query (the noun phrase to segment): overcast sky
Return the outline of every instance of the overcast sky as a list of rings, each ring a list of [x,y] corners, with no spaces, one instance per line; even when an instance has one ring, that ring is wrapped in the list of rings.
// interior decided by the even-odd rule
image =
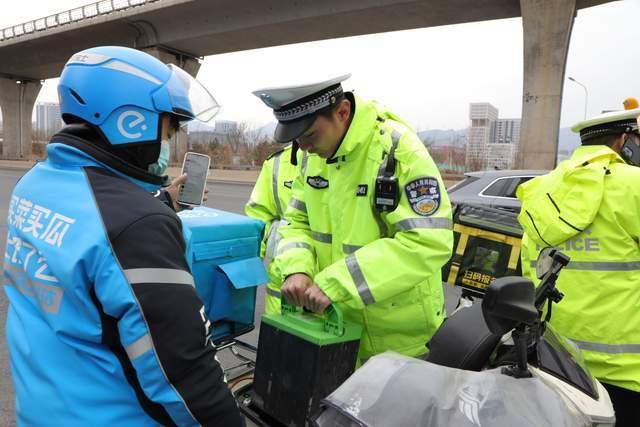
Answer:
[[[343,84],[346,90],[352,89],[365,98],[373,98],[383,102],[420,130],[429,129],[463,128],[468,125],[468,103],[489,101],[499,109],[502,118],[520,117],[522,92],[522,24],[519,18],[387,33],[267,48],[206,57],[198,75],[224,107],[217,119],[245,121],[252,126],[262,125],[273,120],[272,113],[250,92],[261,87],[294,83],[304,83],[349,72],[354,76]],[[640,0],[623,0],[579,11],[573,29],[566,73],[587,86],[589,92],[588,115],[594,115],[604,109],[622,108],[622,100],[629,96],[640,97]],[[0,0],[0,24],[1,28],[90,3],[85,0]],[[585,99],[584,89],[568,80],[565,84],[561,126],[569,126],[582,119]],[[37,101],[56,101],[56,79],[46,82]],[[299,66],[292,70],[290,58],[296,58]]]

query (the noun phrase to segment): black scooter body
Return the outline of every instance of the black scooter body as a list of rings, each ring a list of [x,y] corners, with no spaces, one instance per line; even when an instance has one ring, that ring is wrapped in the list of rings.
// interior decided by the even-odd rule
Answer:
[[[492,333],[487,326],[482,313],[481,304],[477,303],[468,307],[462,308],[445,320],[428,344],[429,353],[425,360],[444,366],[474,371],[501,366],[513,365],[517,361],[513,344],[501,343],[502,336]],[[574,347],[547,323],[541,336],[538,340],[530,344],[527,353],[528,363],[574,386],[593,398],[598,399],[597,387],[594,379],[584,365]]]

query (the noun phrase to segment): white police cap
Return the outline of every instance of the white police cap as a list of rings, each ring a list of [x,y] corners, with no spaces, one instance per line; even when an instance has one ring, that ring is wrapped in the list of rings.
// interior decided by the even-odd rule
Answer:
[[[608,112],[592,118],[585,120],[574,125],[571,129],[574,133],[579,133],[580,137],[583,142],[598,136],[611,135],[632,132],[637,132],[640,125],[640,108]]]
[[[262,100],[266,105],[274,110],[274,114],[278,122],[273,138],[278,142],[288,142],[297,138],[309,128],[315,119],[315,113],[334,105],[343,94],[341,83],[352,75],[348,73],[328,80],[314,83],[283,87],[265,88],[251,92]]]

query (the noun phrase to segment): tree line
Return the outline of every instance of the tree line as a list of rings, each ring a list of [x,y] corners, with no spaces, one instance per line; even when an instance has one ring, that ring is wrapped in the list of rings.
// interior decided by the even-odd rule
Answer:
[[[274,152],[282,148],[282,144],[274,142],[270,135],[252,131],[246,123],[240,121],[236,126],[223,133],[217,133],[211,130],[203,131],[193,131],[188,133],[188,150],[208,155],[212,161],[212,167],[223,169],[260,169],[264,161]],[[430,140],[426,140],[425,143],[433,159],[442,173],[458,174],[465,170],[477,170],[482,168],[480,164],[465,164],[465,147],[450,145],[436,145]],[[42,159],[46,152],[46,145],[51,136],[34,129],[33,136],[32,157],[36,159]]]

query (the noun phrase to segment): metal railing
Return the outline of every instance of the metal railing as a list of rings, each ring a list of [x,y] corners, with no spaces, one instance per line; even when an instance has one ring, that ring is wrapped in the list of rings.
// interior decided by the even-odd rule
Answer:
[[[27,35],[72,23],[128,9],[159,1],[161,0],[103,0],[94,3],[72,9],[42,18],[37,19],[2,29],[0,29],[0,42],[10,39]]]

